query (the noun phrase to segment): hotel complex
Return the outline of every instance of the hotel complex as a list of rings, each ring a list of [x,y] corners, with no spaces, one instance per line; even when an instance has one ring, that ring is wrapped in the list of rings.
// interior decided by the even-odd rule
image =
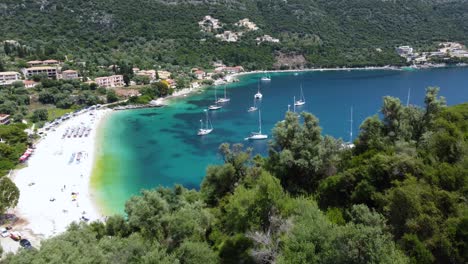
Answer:
[[[103,87],[108,88],[115,87],[119,87],[124,85],[123,78],[123,76],[121,75],[113,75],[111,76],[94,78],[97,85]]]
[[[49,78],[57,79],[58,70],[56,67],[44,66],[41,67],[35,67],[27,68],[23,69],[23,74],[24,74],[26,78],[30,78],[35,75],[45,75]]]
[[[7,72],[0,72],[0,85],[9,85],[16,81],[19,81],[20,79],[20,75],[18,72],[14,72],[11,71]]]

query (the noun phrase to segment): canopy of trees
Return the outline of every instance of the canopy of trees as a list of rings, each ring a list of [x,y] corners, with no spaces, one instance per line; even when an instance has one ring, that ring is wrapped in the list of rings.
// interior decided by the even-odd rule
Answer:
[[[66,56],[86,62],[86,69],[102,65],[113,65],[122,60],[142,68],[150,68],[156,65],[179,65],[208,67],[212,61],[220,60],[231,65],[241,64],[248,69],[267,69],[273,66],[276,54],[301,54],[307,59],[306,66],[326,67],[401,64],[406,63],[394,53],[395,46],[407,44],[429,46],[438,41],[467,41],[468,27],[466,16],[467,9],[465,0],[439,1],[359,1],[300,0],[288,1],[275,0],[189,1],[182,0],[162,1],[147,1],[103,0],[98,3],[66,0],[29,1],[19,4],[14,0],[4,0],[2,11],[2,26],[0,30],[1,40],[19,40],[23,45],[5,47],[7,55],[29,58],[47,59],[51,57],[62,59]],[[218,41],[214,35],[225,30],[238,30],[234,23],[247,17],[259,26],[260,30],[244,34],[239,42],[231,43]],[[205,15],[211,15],[223,22],[223,29],[212,32],[201,32],[198,23]],[[281,40],[279,44],[257,44],[255,38],[267,33]]]

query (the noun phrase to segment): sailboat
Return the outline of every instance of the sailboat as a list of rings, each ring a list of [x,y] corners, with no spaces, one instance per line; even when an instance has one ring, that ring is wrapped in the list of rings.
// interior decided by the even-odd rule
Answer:
[[[246,111],[250,112],[253,112],[257,110],[258,110],[256,103],[256,101],[254,98],[254,102],[253,106],[252,106]]]
[[[218,101],[216,91],[216,87],[215,89],[215,104],[213,105],[211,105],[207,108],[210,110],[217,110],[223,107],[219,105],[218,106]]]
[[[301,85],[301,96],[299,100],[294,102],[294,105],[297,106],[301,106],[305,104],[306,103],[305,98],[303,93],[302,84]]]
[[[210,120],[209,119],[207,110],[204,110],[206,114],[206,123],[204,128],[203,120],[200,120],[201,125],[199,130],[198,131],[197,135],[201,136],[206,135],[212,132],[213,131],[213,127]]]
[[[264,134],[262,134],[261,127],[261,112],[259,109],[259,131],[257,132],[252,132],[250,136],[244,139],[247,140],[263,140],[268,138],[268,135]]]
[[[258,90],[256,94],[254,96],[255,99],[262,99],[263,96],[260,92],[260,87],[258,84]]]
[[[231,99],[227,97],[226,92],[226,87],[224,87],[224,98],[219,98],[217,101],[217,103],[223,103],[231,101],[229,100]]]
[[[264,75],[261,79],[261,81],[271,81],[271,77],[270,76],[266,74],[266,71],[265,73],[265,77]]]
[[[348,148],[354,148],[354,144],[352,143],[353,141],[353,107],[351,107],[351,113],[350,126],[350,130],[349,134],[350,138],[349,137],[349,142],[345,143],[345,147]]]

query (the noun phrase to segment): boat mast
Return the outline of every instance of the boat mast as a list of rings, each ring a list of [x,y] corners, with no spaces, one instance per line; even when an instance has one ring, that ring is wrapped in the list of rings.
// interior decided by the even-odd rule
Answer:
[[[227,99],[226,92],[226,87],[224,85],[224,98]]]
[[[351,112],[350,127],[350,142],[352,142],[353,134],[353,108],[351,105]]]
[[[208,129],[208,121],[209,123],[208,116],[208,111],[204,110],[206,114],[206,129]]]
[[[296,109],[296,104],[295,95],[293,101],[294,104],[293,109],[294,114]]]
[[[261,131],[261,110],[259,110],[259,134],[263,133]]]
[[[407,108],[409,106],[410,98],[411,87],[410,89],[409,87],[408,92],[406,106]]]
[[[217,89],[215,85],[215,104],[219,103],[218,102],[217,97]]]

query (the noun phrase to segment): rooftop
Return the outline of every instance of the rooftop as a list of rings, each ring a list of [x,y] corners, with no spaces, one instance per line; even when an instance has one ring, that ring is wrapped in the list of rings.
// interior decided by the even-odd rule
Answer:
[[[20,74],[17,72],[11,71],[8,71],[4,72],[0,72],[0,75],[5,75],[16,74]]]
[[[43,66],[39,67],[32,67],[25,69],[28,70],[52,70],[56,69],[56,68],[48,66]]]

